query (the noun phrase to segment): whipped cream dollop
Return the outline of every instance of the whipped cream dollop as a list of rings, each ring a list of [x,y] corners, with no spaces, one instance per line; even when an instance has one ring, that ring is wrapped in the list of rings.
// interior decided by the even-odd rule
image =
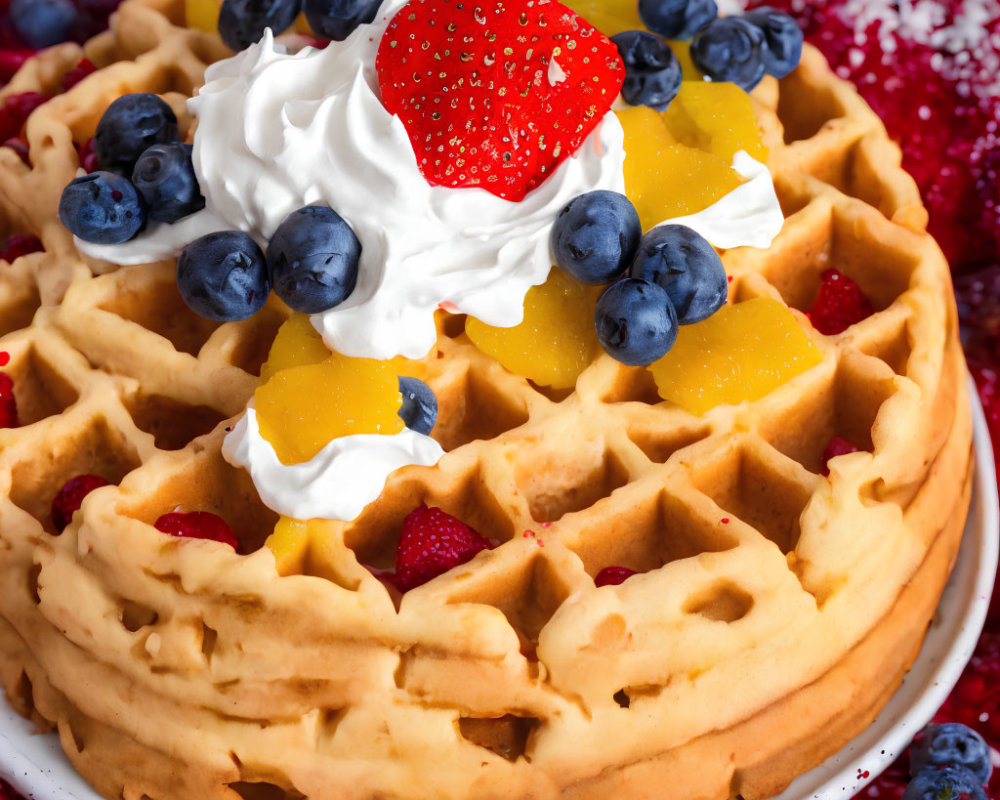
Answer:
[[[430,437],[407,428],[395,435],[363,434],[335,438],[306,463],[287,465],[280,461],[272,446],[260,433],[255,409],[250,406],[224,440],[221,453],[229,463],[248,470],[263,503],[277,513],[297,519],[325,519],[352,520],[381,493],[388,475],[400,467],[413,464],[431,466],[444,454],[440,445]]]

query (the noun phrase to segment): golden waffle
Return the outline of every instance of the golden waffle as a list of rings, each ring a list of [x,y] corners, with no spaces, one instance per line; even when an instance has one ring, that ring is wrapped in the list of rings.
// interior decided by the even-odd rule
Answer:
[[[127,0],[109,32],[84,48],[101,69],[33,113],[27,128],[33,168],[0,148],[0,221],[5,233],[36,233],[47,250],[0,266],[0,350],[8,352],[23,427],[0,431],[0,675],[11,703],[59,736],[80,773],[110,800],[373,800],[377,798],[756,798],[769,796],[840,747],[876,715],[914,658],[956,554],[968,503],[971,427],[948,268],[925,228],[926,212],[878,118],[808,47],[801,68],[780,83],[769,79],[754,95],[787,223],[770,250],[736,249],[723,253],[735,301],[769,296],[790,306],[823,354],[822,362],[755,403],[719,406],[699,418],[658,399],[650,374],[600,356],[569,394],[545,391],[508,372],[468,342],[460,316],[448,319],[424,364],[441,409],[434,434],[447,452],[437,466],[399,469],[356,521],[324,523],[297,560],[299,574],[280,576],[265,541],[277,518],[261,504],[247,474],[222,460],[220,441],[256,387],[256,375],[286,311],[275,302],[246,323],[213,324],[188,311],[176,289],[172,262],[124,268],[82,259],[55,215],[60,193],[78,168],[74,143],[88,139],[109,102],[130,90],[163,93],[186,127],[183,99],[197,88],[206,64],[227,54],[216,37],[183,29],[180,0]],[[389,591],[369,570],[391,567],[402,521],[421,502],[444,509],[502,545],[404,595]],[[818,335],[803,316],[830,266],[856,279],[878,312],[837,336]],[[173,540],[151,527],[157,516],[175,510],[210,510],[225,518],[240,536],[240,555],[216,543]],[[62,536],[55,536],[49,506],[65,480],[88,471],[118,483],[93,492]],[[81,52],[69,45],[28,66],[2,94],[56,85]],[[823,476],[823,448],[838,434],[868,450],[838,458]],[[595,588],[593,575],[612,564],[642,572],[619,586]]]

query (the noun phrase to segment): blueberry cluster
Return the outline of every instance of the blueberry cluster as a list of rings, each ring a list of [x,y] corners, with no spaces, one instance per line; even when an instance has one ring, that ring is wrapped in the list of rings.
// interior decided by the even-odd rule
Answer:
[[[100,244],[118,244],[128,241],[144,228],[149,219],[170,224],[205,207],[192,162],[192,147],[180,142],[176,116],[170,106],[155,94],[137,93],[121,96],[110,105],[98,124],[93,144],[99,170],[75,179],[65,188],[60,199],[59,214],[64,226],[81,239]]]
[[[303,11],[311,28],[317,35],[340,41],[344,39],[361,24],[372,22],[382,0],[223,0],[218,23],[220,36],[232,50],[240,51],[259,41],[268,27],[276,35],[289,28]]]
[[[203,236],[185,247],[177,263],[178,288],[186,303],[198,314],[216,321],[244,320],[262,308],[272,288],[290,308],[303,313],[319,313],[342,303],[354,291],[362,247],[350,227],[333,209],[315,204],[293,211],[280,225],[269,242],[266,254],[252,237],[241,231],[222,231]]]
[[[722,262],[712,245],[692,229],[681,225],[661,225],[642,235],[638,214],[626,196],[611,191],[593,191],[576,197],[562,209],[552,229],[551,248],[557,265],[585,283],[596,285],[611,283],[596,304],[595,325],[600,344],[614,359],[632,366],[647,365],[662,357],[673,346],[679,325],[691,324],[708,318],[726,302],[728,281]]]
[[[966,797],[970,800],[988,800],[984,788],[993,772],[989,746],[978,733],[964,725],[956,723],[930,724],[920,732],[911,744],[909,757],[911,780],[903,795],[903,800],[933,800]]]
[[[752,90],[766,74],[781,78],[793,70],[801,58],[803,34],[792,17],[765,5],[742,15],[714,19],[693,37],[690,52],[692,60],[697,67],[714,81],[732,81],[748,92]]]

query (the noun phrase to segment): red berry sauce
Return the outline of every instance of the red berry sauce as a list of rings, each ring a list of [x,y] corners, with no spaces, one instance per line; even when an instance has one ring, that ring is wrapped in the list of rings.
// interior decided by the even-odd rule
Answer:
[[[595,586],[600,587],[610,585],[619,585],[637,572],[626,567],[616,566],[610,566],[602,569],[598,572],[594,579]]]

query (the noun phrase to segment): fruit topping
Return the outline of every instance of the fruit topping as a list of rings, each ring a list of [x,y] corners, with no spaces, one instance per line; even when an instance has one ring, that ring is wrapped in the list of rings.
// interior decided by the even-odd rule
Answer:
[[[0,142],[20,135],[28,118],[32,112],[46,101],[46,96],[37,92],[26,92],[10,95],[3,100],[0,106]]]
[[[153,145],[145,150],[136,163],[132,176],[133,184],[142,196],[148,209],[149,218],[156,221],[172,223],[203,208],[205,204],[192,163],[192,145],[175,143]]]
[[[180,294],[191,309],[202,316],[214,321],[235,321],[248,318],[262,308],[266,301],[270,290],[266,261],[262,250],[249,235],[241,231],[223,231],[204,235],[185,247],[177,263],[177,281]]]
[[[316,34],[337,41],[345,40],[359,25],[372,22],[381,4],[381,0],[304,0],[304,12],[309,25]]]
[[[217,33],[221,0],[185,0],[185,25],[190,28],[210,33]]]
[[[220,517],[209,512],[197,511],[193,512],[176,512],[164,514],[157,519],[153,526],[158,530],[179,538],[202,539],[215,541],[231,546],[234,550],[238,548],[238,540],[232,528]]]
[[[270,28],[275,36],[292,26],[300,12],[302,4],[301,0],[224,0],[219,12],[218,23],[218,31],[225,44],[235,51],[241,51],[262,39],[265,29]]]
[[[909,751],[910,773],[914,775],[927,768],[939,768],[951,765],[963,767],[972,772],[980,784],[986,784],[989,780],[993,767],[987,743],[976,731],[960,723],[929,724],[914,739]]]
[[[73,69],[68,72],[63,78],[60,87],[62,92],[67,92],[85,78],[96,71],[96,67],[88,58],[82,58]]]
[[[69,0],[11,0],[9,10],[11,21],[17,34],[26,45],[33,48],[44,48],[66,41],[77,20],[77,7]]]
[[[398,380],[399,384],[399,390],[402,396],[402,404],[398,412],[406,427],[425,435],[429,435],[437,420],[438,408],[437,400],[435,395],[428,385],[419,379],[407,376],[400,376]]]
[[[400,432],[405,425],[399,415],[402,400],[397,371],[393,362],[349,357],[334,353],[322,362],[284,369],[276,373],[255,391],[255,404],[261,435],[272,445],[279,460],[286,464],[302,463],[310,460],[333,439],[354,434],[375,434],[392,435]]]
[[[973,773],[961,766],[947,766],[942,768],[928,767],[918,772],[909,783],[901,800],[988,800],[986,792]]]
[[[303,314],[294,314],[282,324],[271,346],[268,357],[261,370],[261,384],[278,372],[285,369],[319,363],[330,357],[331,353],[324,343],[321,336],[312,324],[309,317]]]
[[[801,58],[803,41],[803,33],[794,19],[790,16],[769,6],[761,6],[745,14],[745,19],[762,30],[765,38],[762,56],[766,73],[779,78],[784,77],[797,67]]]
[[[9,428],[15,428],[19,426],[19,420],[16,399],[13,391],[14,385],[12,378],[8,375],[4,373],[0,373],[0,429]]]
[[[133,238],[146,223],[146,210],[141,197],[129,180],[113,172],[99,171],[75,179],[63,189],[59,206],[59,218],[69,231],[83,240],[100,244],[120,244]]]
[[[669,39],[689,39],[719,16],[715,0],[639,0],[638,5],[639,13],[643,21],[650,30]]]
[[[91,138],[81,144],[76,145],[78,157],[79,165],[85,172],[89,174],[97,171],[97,157],[94,151],[94,139]]]
[[[679,94],[662,117],[670,134],[682,144],[712,153],[730,164],[738,151],[743,150],[761,163],[767,160],[768,150],[762,143],[760,130],[750,96],[733,83],[717,83],[700,81],[683,81]]]
[[[34,56],[36,51],[32,49],[0,49],[0,85],[8,82],[27,60]]]
[[[702,322],[682,327],[671,352],[650,366],[661,397],[699,415],[723,403],[733,404],[757,400],[820,362],[822,355],[787,307],[779,301],[768,298],[755,298],[741,303],[725,305],[715,314]]]
[[[421,505],[407,516],[403,523],[396,555],[395,572],[396,584],[404,592],[423,584],[451,569],[470,560],[481,551],[494,548],[494,544],[464,523],[437,508]]]
[[[595,586],[600,587],[610,585],[619,585],[637,572],[626,567],[616,566],[610,566],[602,569],[598,572],[594,579]]]
[[[627,197],[616,192],[597,190],[577,196],[560,211],[553,226],[551,236],[551,249],[555,263],[578,280],[593,285],[606,284],[620,277],[632,262],[642,234],[639,217],[634,207]]]
[[[11,262],[22,256],[36,252],[40,252],[44,250],[42,243],[38,238],[32,235],[20,235],[12,235],[6,242],[0,250],[0,260]]]
[[[625,71],[615,45],[586,21],[555,0],[490,0],[474,3],[451,0],[411,0],[392,19],[380,43],[376,63],[383,103],[388,111],[400,117],[412,143],[421,171],[431,185],[483,188],[501,198],[518,201],[550,175],[563,160],[573,155],[610,109],[622,85]]]
[[[355,286],[362,247],[350,226],[333,209],[320,205],[313,205],[293,211],[275,231],[268,245],[266,258],[271,281],[275,291],[292,309],[304,313],[320,313],[336,306],[349,297]]]
[[[727,276],[719,255],[708,241],[694,230],[682,225],[664,225],[655,228],[642,237],[637,254],[629,272],[630,276],[654,283],[664,289],[676,312],[677,324],[686,325],[702,321],[716,312],[726,301],[728,290]]]
[[[470,316],[466,323],[466,332],[471,341],[485,353],[493,357],[509,370],[541,385],[559,389],[571,388],[579,375],[593,360],[600,349],[594,326],[593,308],[603,288],[587,286],[560,269],[553,268],[544,284],[530,288],[524,299],[524,317],[520,324],[507,328],[490,326]]]
[[[568,0],[564,4],[608,36],[628,30],[634,30],[643,28],[643,23],[639,15],[636,0]]]
[[[170,106],[157,95],[150,93],[134,93],[121,96],[112,102],[99,121],[94,139],[94,148],[101,169],[111,171],[126,176],[131,176],[137,161],[145,150],[155,144],[165,144],[179,140],[179,134],[176,117]]]
[[[594,316],[597,337],[605,351],[621,363],[634,366],[648,365],[665,355],[676,339],[678,326],[676,312],[665,290],[660,285],[636,278],[627,278],[617,282],[607,289],[598,301]]]
[[[729,161],[712,154],[678,143],[667,127],[663,115],[647,107],[633,107],[617,113],[625,131],[625,150],[627,154],[624,166],[626,193],[638,212],[643,229],[647,230],[664,221],[703,210],[743,183],[743,178],[732,168]]]
[[[625,31],[612,37],[625,66],[626,74],[621,91],[624,100],[631,105],[645,105],[660,111],[665,110],[677,94],[681,85],[682,77],[680,64],[670,47],[654,35],[641,31]]]
[[[829,461],[836,457],[856,452],[859,452],[860,448],[856,447],[851,441],[839,436],[835,436],[829,443],[825,449],[822,458],[824,466],[823,472],[824,476],[829,474]]]
[[[31,168],[30,151],[28,143],[23,137],[13,137],[3,142],[2,146],[14,150],[25,165]]]
[[[53,500],[51,508],[52,521],[56,531],[61,534],[71,522],[74,513],[79,510],[85,497],[96,489],[108,485],[108,481],[101,476],[90,474],[82,474],[69,479],[61,488]]]
[[[855,281],[834,269],[827,269],[822,274],[816,298],[807,315],[816,330],[825,335],[835,335],[872,315],[874,311],[872,306]]]
[[[691,47],[691,57],[696,66],[714,81],[731,81],[746,91],[750,91],[758,84],[765,74],[764,56],[765,38],[763,30],[742,17],[723,17],[712,21],[708,26],[694,37]]]

